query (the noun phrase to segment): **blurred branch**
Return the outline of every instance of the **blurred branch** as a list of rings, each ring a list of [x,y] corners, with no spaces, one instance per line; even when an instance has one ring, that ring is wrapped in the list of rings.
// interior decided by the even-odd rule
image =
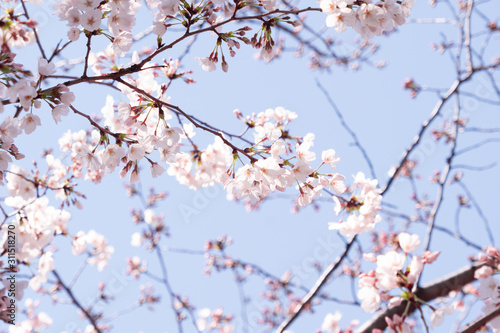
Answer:
[[[84,308],[76,298],[70,288],[64,284],[57,271],[53,270],[52,272],[55,277],[56,277],[57,281],[57,282],[66,292],[71,299],[74,304],[82,311],[86,318],[90,321],[94,328],[95,332],[99,333],[103,333],[102,332],[98,327],[96,319],[94,315],[90,313],[87,309]]]

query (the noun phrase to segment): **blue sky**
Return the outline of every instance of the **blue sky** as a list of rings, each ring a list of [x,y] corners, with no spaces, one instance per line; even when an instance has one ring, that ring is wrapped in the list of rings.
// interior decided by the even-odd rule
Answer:
[[[328,73],[308,70],[307,56],[295,59],[289,52],[269,64],[253,59],[256,51],[246,46],[237,51],[237,57],[229,59],[229,72],[203,72],[194,58],[208,56],[215,40],[208,34],[200,36],[183,62],[183,68],[195,70],[191,76],[198,82],[192,85],[176,82],[169,90],[172,103],[214,125],[232,132],[239,132],[244,129],[231,112],[237,108],[244,114],[282,106],[297,113],[299,117],[290,127],[295,135],[316,134],[314,150],[319,155],[323,149],[334,148],[340,157],[339,172],[349,177],[361,170],[368,174],[367,165],[338,120],[316,82],[320,82],[328,91],[372,159],[380,183],[385,185],[389,168],[397,162],[436,103],[436,95],[429,93],[412,100],[402,86],[404,78],[412,77],[420,84],[447,90],[455,79],[455,71],[448,57],[430,49],[430,42],[441,42],[441,34],[455,39],[454,28],[446,25],[408,23],[389,36],[373,38],[381,47],[373,58],[388,61],[387,69],[380,69],[364,66],[357,72],[335,67]],[[166,175],[153,181],[147,174],[141,178],[141,187],[146,193],[152,185],[158,191],[167,191],[170,196],[155,209],[164,215],[172,236],[162,244],[169,247],[202,250],[205,241],[226,234],[233,236],[234,244],[226,251],[236,258],[256,264],[279,277],[287,270],[305,270],[300,283],[311,287],[319,274],[309,269],[309,259],[317,256],[318,246],[333,249],[322,264],[326,265],[343,250],[343,242],[334,232],[327,229],[328,222],[336,220],[332,203],[325,197],[318,212],[310,206],[297,214],[290,214],[295,192],[273,197],[257,211],[248,213],[242,205],[227,201],[222,187],[195,192],[178,184],[175,179]],[[76,295],[86,304],[88,295],[97,293],[97,283],[102,280],[115,287],[115,302],[104,307],[108,314],[132,304],[138,295],[138,285],[153,281],[144,276],[138,281],[122,277],[126,266],[125,258],[138,255],[148,259],[151,271],[160,272],[155,257],[129,245],[131,234],[141,229],[131,223],[130,208],[141,208],[140,200],[126,198],[122,179],[113,173],[97,185],[80,181],[80,190],[88,196],[83,210],[71,209],[72,218],[68,225],[70,232],[93,229],[105,235],[115,249],[108,271],[100,273],[88,266],[75,286]],[[165,253],[171,284],[175,291],[188,298],[198,309],[222,307],[236,316],[235,324],[241,323],[238,291],[229,271],[214,274],[208,278],[202,275],[204,257],[171,253]],[[31,135],[20,138],[19,147],[28,157],[19,163],[28,168],[33,159],[40,161],[41,149],[52,147],[58,156],[57,139],[69,129],[89,128],[85,120],[71,114],[56,126],[47,108],[39,112],[43,126]],[[114,332],[175,332],[175,325],[164,288],[155,284],[155,289],[165,300],[152,311],[142,308],[113,322]],[[464,180],[490,222],[494,235],[500,235],[500,226],[495,221],[500,180],[498,176],[499,166],[480,172],[468,171]],[[431,249],[443,251],[438,262],[425,268],[424,283],[468,265],[467,256],[478,252],[436,231]],[[338,310],[343,313],[342,327],[357,317],[362,322],[369,317],[358,309],[325,302],[312,314],[303,314],[290,329],[295,332],[308,332],[319,329],[326,314]],[[433,200],[438,187],[427,182],[434,170],[442,167],[449,147],[428,139],[429,151],[423,154],[418,172],[423,178],[418,182],[420,191]],[[118,95],[110,89],[83,84],[74,88],[77,109],[90,114],[97,114],[103,105],[107,94]],[[74,307],[63,305],[53,306],[46,295],[41,308],[52,316],[55,325],[46,332],[71,330],[73,323],[85,328]],[[464,100],[465,111],[475,126],[499,127],[498,108]],[[72,256],[68,239],[60,239],[55,243],[59,250],[54,258],[67,282],[84,259]],[[409,183],[401,179],[383,199],[408,215],[414,212]],[[461,215],[461,230],[483,246],[489,245],[477,214],[470,208]],[[456,163],[480,166],[495,162],[499,148],[493,143],[458,158]],[[447,190],[445,203],[436,224],[453,228],[457,197],[462,191],[455,185]],[[47,10],[47,23],[41,26],[42,41],[48,50],[57,45],[63,24]],[[262,279],[252,278],[244,287],[251,299],[248,305],[250,317],[263,304],[258,292],[264,289]],[[432,9],[427,2],[418,2],[411,17],[440,17],[447,14],[445,5]],[[350,298],[350,284],[341,279],[324,289],[339,298]],[[37,47],[31,46],[19,52],[18,59],[31,68],[35,68]],[[459,140],[459,149],[486,138],[481,134],[464,134]],[[82,38],[67,49],[67,57],[79,57],[85,48]],[[487,85],[480,78],[467,84],[468,91],[477,91]],[[196,139],[200,146],[212,142],[213,138],[198,131]],[[338,36],[332,31],[349,48],[354,34],[350,31]],[[425,226],[415,224],[409,228],[409,232],[425,234]],[[309,16],[320,26],[325,16],[315,12]],[[452,331],[453,321],[449,321],[435,332]],[[443,116],[450,118],[453,114],[453,103],[444,108]],[[182,47],[163,56],[173,58],[183,51]],[[405,222],[395,219],[394,230],[401,230]],[[185,207],[194,208],[197,213],[186,218]],[[479,309],[477,304],[468,318],[472,319]],[[387,228],[385,218],[376,229]],[[139,23],[136,32],[146,25],[148,21]],[[185,323],[186,332],[192,332],[191,324]],[[262,328],[250,328],[249,332],[262,332]],[[365,235],[360,240],[367,243],[369,237]],[[440,117],[432,128],[445,119]],[[143,43],[154,43],[153,37]]]

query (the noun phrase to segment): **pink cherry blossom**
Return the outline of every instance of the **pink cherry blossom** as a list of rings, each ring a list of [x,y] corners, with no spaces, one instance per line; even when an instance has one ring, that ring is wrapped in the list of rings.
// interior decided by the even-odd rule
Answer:
[[[477,279],[483,279],[488,277],[492,275],[494,272],[493,268],[489,266],[483,266],[479,268],[474,272],[474,278]]]
[[[207,58],[195,58],[199,63],[203,70],[210,72],[214,71],[216,68],[215,62],[210,58],[206,57]]]
[[[431,315],[431,328],[433,328],[436,326],[440,326],[444,321],[444,316],[453,314],[455,311],[452,306],[445,305],[435,310]]]
[[[38,71],[40,75],[47,76],[54,74],[56,72],[55,67],[56,66],[52,63],[48,63],[47,59],[41,58],[38,63]]]
[[[98,30],[102,19],[102,13],[100,10],[96,9],[88,9],[80,18],[82,26],[87,30],[89,31],[93,31]]]
[[[322,324],[321,329],[322,331],[332,333],[339,333],[341,330],[339,326],[339,322],[342,317],[341,313],[337,311],[335,314],[330,313],[326,315]]]
[[[417,250],[421,243],[419,236],[416,234],[412,234],[412,235],[402,232],[404,233],[400,233],[398,237],[399,243],[402,249],[405,253],[409,253],[414,251]]]
[[[41,126],[41,121],[39,117],[30,113],[29,113],[24,116],[19,124],[20,128],[24,130],[26,134],[30,134],[34,132],[37,126]]]

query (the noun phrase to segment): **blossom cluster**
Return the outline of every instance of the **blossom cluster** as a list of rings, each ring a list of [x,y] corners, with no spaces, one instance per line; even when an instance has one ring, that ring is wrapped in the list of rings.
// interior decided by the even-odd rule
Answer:
[[[359,287],[358,296],[362,302],[361,307],[365,312],[372,313],[379,309],[383,300],[388,303],[389,308],[399,305],[403,301],[413,302],[420,307],[419,301],[413,294],[413,286],[417,281],[425,265],[434,262],[439,255],[439,252],[435,252],[425,251],[422,256],[414,254],[410,261],[408,254],[417,250],[421,243],[418,235],[414,234],[410,234],[402,232],[398,236],[398,248],[376,256],[374,253],[364,254],[364,258],[371,262],[376,262],[377,266],[375,270],[360,274],[359,279]],[[406,331],[400,327],[408,325],[397,318],[391,320],[396,321],[402,332]]]
[[[321,163],[314,169],[312,163],[316,158],[316,154],[311,150],[314,144],[314,134],[308,134],[303,137],[292,137],[286,126],[298,116],[294,113],[281,107],[277,107],[244,119],[239,111],[235,114],[253,130],[255,144],[245,150],[253,159],[250,164],[245,164],[236,170],[236,165],[239,157],[234,159],[232,167],[228,172],[220,176],[220,180],[228,192],[228,198],[245,201],[249,207],[255,207],[272,193],[276,191],[284,191],[290,187],[297,186],[300,193],[298,200],[299,206],[306,206],[322,194],[323,189],[330,189],[339,194],[345,192],[344,177],[337,173],[320,173],[319,169],[325,164],[334,169],[340,160],[333,149],[323,151]],[[253,156],[262,157],[258,159]]]
[[[93,32],[101,33],[100,28],[103,17],[107,17],[107,27],[110,33],[114,37],[110,37],[112,42],[111,47],[117,56],[123,56],[132,47],[132,37],[131,30],[136,22],[135,14],[136,14],[140,5],[136,2],[132,1],[117,1],[101,2],[97,0],[82,1],[68,0],[64,0],[53,3],[60,20],[67,22],[68,29],[68,40],[73,41],[78,40],[81,32],[80,28],[83,28],[89,39]]]
[[[320,6],[323,12],[328,15],[326,19],[326,26],[335,28],[337,32],[344,32],[347,26],[352,27],[364,38],[369,38],[375,35],[378,36],[385,32],[391,31],[404,23],[409,16],[412,8],[417,0],[405,0],[401,1],[391,0],[379,1],[375,3],[371,1],[337,0],[321,0]]]
[[[15,144],[15,139],[23,132],[28,135],[33,133],[37,127],[41,126],[41,120],[39,116],[33,113],[33,108],[40,109],[44,100],[52,109],[52,115],[56,123],[61,121],[61,116],[69,114],[69,106],[74,102],[75,98],[74,94],[63,84],[42,91],[39,87],[42,78],[55,72],[53,64],[44,59],[38,60],[38,80],[31,80],[32,73],[23,69],[21,65],[14,63],[15,54],[7,52],[0,55],[0,68],[2,72],[0,78],[0,98],[6,98],[6,101],[13,103],[18,102],[21,108],[28,113],[19,117],[9,116],[5,117],[0,125],[0,184],[3,184],[4,171],[8,169],[13,157],[17,160],[24,158],[24,154],[21,153]],[[3,112],[3,103],[0,103],[0,112]]]
[[[5,200],[5,205],[11,207],[14,212],[12,221],[8,224],[3,223],[0,244],[6,252],[8,245],[8,230],[15,230],[15,258],[18,263],[14,269],[18,273],[23,265],[31,267],[31,273],[28,279],[16,282],[16,298],[21,301],[25,289],[28,285],[35,291],[43,292],[43,284],[48,282],[48,274],[55,270],[54,255],[57,249],[51,245],[56,237],[66,236],[74,239],[73,243],[74,253],[87,252],[87,261],[101,270],[106,266],[113,249],[106,241],[103,236],[91,231],[87,234],[80,232],[75,236],[70,235],[67,228],[67,224],[71,217],[70,213],[63,209],[64,204],[70,205],[70,200],[73,205],[80,207],[77,198],[83,195],[74,190],[71,180],[71,169],[63,165],[61,161],[48,154],[46,160],[48,167],[47,173],[43,177],[38,169],[32,173],[16,165],[12,165],[6,176],[8,196]],[[47,190],[52,190],[56,198],[63,201],[63,205],[59,209],[49,205],[49,199],[46,195]],[[22,323],[21,326],[33,324],[43,326],[38,317],[34,317]],[[0,279],[4,279],[9,270],[4,270],[0,275]],[[0,296],[5,293],[5,288],[0,290]],[[86,244],[91,245],[91,249],[87,251]],[[0,303],[0,313],[4,312]],[[6,284],[6,280],[1,281]]]
[[[360,193],[352,195],[349,201],[338,196],[332,196],[335,203],[334,211],[338,215],[344,211],[349,213],[346,221],[334,222],[330,223],[329,228],[335,230],[339,230],[340,234],[350,237],[363,232],[368,232],[374,229],[375,223],[379,222],[381,218],[377,213],[380,209],[382,198],[380,191],[377,187],[379,181],[366,178],[363,173],[359,172],[355,177],[354,181],[353,190]]]
[[[103,235],[99,234],[93,230],[91,230],[87,233],[82,232],[84,231],[79,231],[75,236],[72,244],[72,248],[73,254],[78,255],[87,251],[89,255],[87,261],[90,265],[97,266],[98,271],[102,271],[107,265],[112,253],[114,252],[114,248],[112,246],[108,245],[107,241]],[[87,246],[90,246],[90,250],[88,250]]]
[[[2,1],[0,8],[5,15],[2,18],[2,29],[0,29],[0,48],[2,51],[0,58],[12,47],[20,48],[33,43],[35,40],[34,30],[32,28],[36,27],[38,23],[33,18],[29,19],[22,15],[16,15],[15,10],[17,9],[8,1]],[[38,0],[32,0],[28,2],[35,2]]]

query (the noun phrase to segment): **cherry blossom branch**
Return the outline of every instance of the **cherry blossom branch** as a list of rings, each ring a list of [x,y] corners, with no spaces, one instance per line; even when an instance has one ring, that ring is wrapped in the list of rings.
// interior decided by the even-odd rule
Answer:
[[[424,302],[428,302],[440,297],[446,296],[452,291],[461,289],[465,285],[474,281],[475,280],[474,275],[475,270],[486,264],[482,263],[469,266],[433,282],[418,288],[415,293],[416,297]],[[402,316],[408,304],[407,304],[406,300],[399,305],[392,308],[381,311],[373,318],[361,326],[355,333],[371,333],[373,329],[377,329],[384,330],[387,326],[386,317],[392,318],[396,314]],[[407,315],[412,313],[417,309],[415,305],[409,304]]]
[[[57,280],[57,283],[65,290],[67,294],[71,299],[73,303],[74,304],[83,312],[86,318],[90,321],[93,326],[95,331],[98,333],[102,333],[97,324],[96,319],[88,310],[84,308],[76,298],[70,288],[69,288],[65,285],[56,270],[51,271]]]
[[[475,171],[483,171],[488,170],[498,165],[496,164],[498,163],[494,162],[484,166],[474,166],[462,164],[457,164],[453,165],[453,168],[456,169],[465,169]]]
[[[49,76],[45,76],[44,79],[51,79],[49,78],[58,79],[77,79],[78,77],[66,75],[51,75]],[[93,84],[104,85],[112,88],[119,91],[119,89],[115,86],[114,86],[112,82],[106,82],[94,81],[90,81],[86,83]]]
[[[470,240],[461,234],[453,231],[445,227],[434,225],[434,229],[442,232],[462,242],[466,245],[471,247],[479,251],[482,251],[483,247],[476,243]],[[396,217],[407,220],[408,223],[414,222],[425,223],[425,221],[421,220],[416,220],[416,221],[409,216],[401,213],[391,212],[392,211],[383,210],[383,213],[393,217]]]
[[[470,146],[468,146],[456,152],[456,155],[460,155],[470,151],[472,151],[484,145],[491,143],[500,142],[500,138],[488,138],[490,139],[486,139]]]
[[[111,315],[106,318],[108,320],[106,321],[111,321],[115,319],[128,313],[132,312],[136,309],[140,307],[144,304],[140,301],[136,302],[136,303],[125,309],[117,311]]]
[[[75,113],[85,118],[90,122],[92,126],[98,129],[103,133],[104,133],[108,134],[112,136],[116,139],[120,141],[124,141],[124,139],[117,133],[115,133],[106,128],[105,128],[100,125],[88,115],[82,112],[77,110],[73,105],[70,105],[70,107],[73,111]],[[134,141],[129,141],[132,142]]]
[[[152,100],[158,104],[164,105],[173,111],[182,115],[196,127],[201,129],[214,135],[219,137],[224,143],[233,149],[233,151],[237,151],[249,158],[252,163],[256,161],[254,157],[250,155],[243,149],[239,148],[233,144],[225,138],[222,131],[217,131],[210,128],[202,124],[192,116],[188,115],[181,109],[177,106],[167,103],[154,97],[143,90],[137,87],[132,85],[125,81],[120,78],[118,78],[115,80],[121,83]]]
[[[416,19],[412,19],[408,20],[408,23],[425,24],[448,24],[456,26],[460,26],[460,22],[454,20],[443,18],[418,18]]]
[[[258,15],[238,17],[232,17],[219,23],[206,28],[202,28],[194,31],[186,31],[183,35],[172,42],[158,49],[138,63],[130,66],[131,67],[120,69],[119,71],[102,75],[90,77],[86,76],[86,70],[84,71],[84,75],[80,78],[62,83],[68,87],[83,82],[104,80],[108,79],[115,80],[125,75],[134,73],[138,71],[147,63],[161,53],[171,48],[185,39],[194,35],[206,32],[210,32],[217,28],[234,21],[240,21],[258,19],[275,14],[297,14],[308,11],[321,11],[320,8],[307,7],[296,11],[288,10],[275,10]],[[88,37],[87,50],[87,55],[89,52],[89,45],[90,37]]]
[[[283,279],[267,271],[257,264],[251,263],[230,257],[231,256],[223,256],[221,259],[223,260],[230,259],[236,264],[240,266],[244,269],[250,267],[252,272],[252,273],[256,273],[262,277],[275,281],[283,285],[284,288],[290,287],[299,289],[309,293],[310,289],[301,284],[296,283],[289,281],[283,282]],[[207,251],[184,249],[180,248],[167,248],[166,250],[170,252],[177,253],[205,256],[208,252]],[[340,299],[323,294],[318,295],[318,297],[324,300],[333,302],[341,304],[354,305],[358,306],[360,302]]]
[[[500,105],[500,101],[499,101],[488,99],[466,91],[461,91],[461,94],[465,96],[467,96],[476,100],[480,102],[497,106]]]
[[[326,283],[331,275],[340,265],[345,258],[346,258],[349,251],[356,240],[356,236],[354,236],[347,244],[342,254],[337,258],[335,262],[331,262],[318,279],[315,284],[303,298],[299,304],[295,307],[291,315],[287,318],[281,323],[275,333],[283,333],[285,329],[291,325],[295,319],[297,319],[300,314],[310,303],[314,297],[318,294],[320,290]]]

